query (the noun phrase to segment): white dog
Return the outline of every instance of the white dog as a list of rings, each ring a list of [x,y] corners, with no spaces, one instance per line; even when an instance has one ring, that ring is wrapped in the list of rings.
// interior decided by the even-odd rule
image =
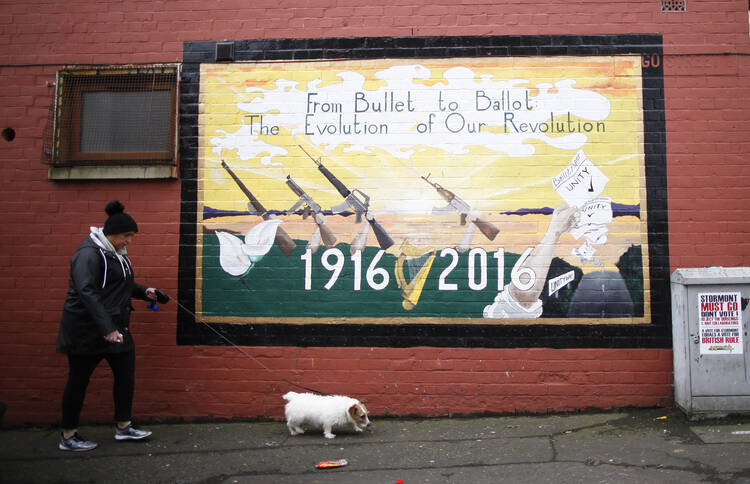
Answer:
[[[324,396],[308,393],[289,392],[282,396],[288,402],[285,406],[285,414],[288,428],[292,436],[304,433],[303,426],[309,429],[322,430],[324,437],[330,439],[335,438],[332,429],[351,429],[357,432],[362,432],[370,423],[367,410],[361,402],[353,398],[338,395]]]

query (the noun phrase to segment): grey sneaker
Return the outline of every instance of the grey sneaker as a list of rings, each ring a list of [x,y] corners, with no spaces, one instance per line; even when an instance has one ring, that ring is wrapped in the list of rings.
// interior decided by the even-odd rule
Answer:
[[[115,436],[115,440],[140,440],[149,437],[153,432],[146,430],[135,429],[132,425],[129,425],[123,429],[116,427]]]
[[[61,435],[60,441],[58,447],[60,450],[67,451],[88,451],[96,448],[99,445],[95,442],[86,440],[76,432],[72,437],[66,439]]]

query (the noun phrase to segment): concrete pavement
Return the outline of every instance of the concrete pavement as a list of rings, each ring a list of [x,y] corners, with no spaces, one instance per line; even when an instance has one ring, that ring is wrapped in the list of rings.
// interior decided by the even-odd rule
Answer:
[[[155,433],[147,442],[115,442],[111,426],[82,426],[81,434],[100,443],[97,449],[82,454],[58,451],[58,429],[51,428],[0,429],[0,482],[55,482],[282,483],[394,483],[401,479],[405,483],[590,483],[750,483],[750,417],[737,417],[691,422],[677,409],[629,409],[611,412],[552,415],[421,419],[373,418],[372,431],[359,434],[340,434],[333,440],[325,440],[319,432],[290,437],[283,422],[216,422],[142,425]],[[315,468],[318,461],[346,458],[348,466],[324,470]]]

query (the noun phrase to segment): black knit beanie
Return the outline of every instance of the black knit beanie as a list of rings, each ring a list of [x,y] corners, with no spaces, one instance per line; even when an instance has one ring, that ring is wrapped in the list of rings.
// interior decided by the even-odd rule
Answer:
[[[105,206],[105,211],[109,216],[104,225],[103,230],[104,235],[119,234],[129,232],[138,232],[138,228],[136,223],[132,217],[124,212],[124,206],[118,201],[111,201]]]

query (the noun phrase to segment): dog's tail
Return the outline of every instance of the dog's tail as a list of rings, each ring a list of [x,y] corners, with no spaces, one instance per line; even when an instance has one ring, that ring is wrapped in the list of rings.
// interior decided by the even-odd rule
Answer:
[[[283,399],[289,401],[297,395],[299,395],[295,392],[290,391],[282,396]]]

